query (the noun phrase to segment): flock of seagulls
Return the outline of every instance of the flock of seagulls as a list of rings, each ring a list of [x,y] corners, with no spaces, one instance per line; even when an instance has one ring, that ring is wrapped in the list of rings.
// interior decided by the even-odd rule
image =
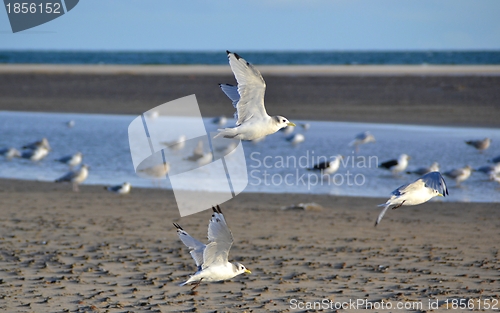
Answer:
[[[269,116],[265,108],[264,99],[266,84],[260,72],[252,65],[237,54],[227,51],[230,66],[237,82],[237,86],[226,84],[218,85],[231,101],[236,110],[235,117],[237,126],[229,128],[219,128],[216,137],[231,138],[256,142],[281,130],[291,144],[296,145],[306,140],[303,134],[294,132],[296,125],[283,116]],[[189,235],[179,224],[174,223],[178,237],[188,249],[197,267],[197,271],[180,285],[194,284],[193,291],[203,281],[209,282],[227,280],[245,273],[252,273],[243,265],[236,262],[232,263],[228,261],[229,252],[233,243],[233,236],[219,205],[212,207],[213,213],[208,226],[208,243],[205,244]],[[412,206],[422,204],[435,197],[448,195],[448,189],[437,162],[428,167],[420,168],[405,173],[420,175],[417,179],[394,190],[388,200],[379,206],[383,207],[375,222],[376,227],[389,209],[395,209],[405,206]],[[88,178],[89,166],[83,163],[83,154],[78,152],[72,155],[67,155],[54,160],[68,166],[70,170],[54,181],[71,183],[74,191],[79,191],[78,186]],[[36,162],[45,158],[51,150],[48,140],[44,139],[25,145],[21,151],[14,148],[0,149],[0,154],[7,159],[22,158]],[[410,158],[407,154],[402,154],[397,158],[380,163],[379,167],[398,175],[406,171]],[[337,155],[332,160],[319,163],[310,168],[311,171],[318,171],[323,175],[331,175],[339,169],[343,155]],[[183,160],[205,164],[211,161],[213,157],[212,152],[206,154],[201,140],[190,155]],[[468,165],[462,168],[455,169],[442,173],[453,180],[458,185],[470,177],[474,169]],[[167,162],[137,171],[155,178],[164,178],[171,169]],[[500,155],[490,161],[495,164],[476,169],[490,175],[492,180],[500,181]],[[360,146],[375,142],[375,137],[367,131],[357,135],[349,145],[359,152]],[[472,140],[464,142],[482,153],[491,146],[491,140],[487,138],[481,140]],[[180,136],[177,140],[161,143],[173,151],[182,151],[186,144],[186,136]],[[131,190],[131,184],[126,182],[120,185],[104,187],[107,191],[118,194],[128,194]],[[228,122],[224,115],[211,120],[213,124],[222,127]],[[310,124],[300,124],[304,131],[309,129]],[[74,121],[69,121],[67,127],[74,127]]]
[[[237,121],[236,127],[219,129],[218,136],[246,140],[257,141],[280,130],[286,135],[286,139],[294,145],[304,141],[305,137],[301,134],[293,134],[295,125],[282,116],[269,117],[264,106],[264,94],[266,85],[259,71],[237,54],[227,51],[229,63],[239,85],[220,84],[220,88],[229,97],[237,111],[235,117]],[[209,243],[206,245],[190,236],[180,225],[174,223],[180,240],[187,246],[197,266],[197,271],[185,282],[181,286],[191,283],[195,284],[193,290],[203,281],[217,281],[230,279],[241,274],[250,272],[241,263],[228,263],[228,253],[233,242],[233,238],[219,206],[213,208],[213,214],[208,227],[208,235]],[[423,167],[405,173],[420,175],[417,179],[399,187],[392,192],[390,197],[384,204],[378,205],[383,207],[375,222],[376,227],[388,210],[402,207],[422,204],[438,196],[446,197],[449,193],[447,185],[440,171],[439,163],[435,162],[428,167]],[[406,171],[410,158],[407,154],[402,154],[397,158],[380,163],[379,167],[398,175]],[[341,155],[337,155],[332,160],[319,163],[307,170],[318,171],[323,175],[330,175],[336,172],[340,166]],[[455,169],[442,174],[455,180],[457,184],[468,178],[473,170],[469,165],[461,169]],[[375,137],[367,131],[357,135],[349,144],[358,153],[361,146],[375,141]],[[490,146],[491,140],[487,138],[483,140],[473,140],[465,142],[481,152]],[[221,124],[221,119],[214,119],[213,123],[221,126],[225,124]],[[492,166],[487,172],[491,173],[496,167]],[[500,157],[493,159],[500,163]],[[308,130],[309,125],[303,128]]]
[[[69,167],[69,171],[53,181],[57,183],[71,183],[73,191],[78,192],[79,190],[79,185],[85,181],[89,174],[89,166],[86,164],[82,164],[83,160],[83,155],[80,151],[74,154],[68,155],[55,159],[54,161],[61,163]],[[48,139],[44,137],[40,140],[23,145],[21,151],[20,151],[13,147],[0,149],[0,153],[5,159],[10,160],[14,158],[22,158],[34,162],[38,162],[46,158],[52,150],[50,145]],[[128,183],[128,189],[115,193],[124,194],[130,192],[130,184]],[[69,121],[66,125],[70,128],[74,127],[75,123],[74,121]],[[114,191],[109,189],[108,189],[110,191]]]

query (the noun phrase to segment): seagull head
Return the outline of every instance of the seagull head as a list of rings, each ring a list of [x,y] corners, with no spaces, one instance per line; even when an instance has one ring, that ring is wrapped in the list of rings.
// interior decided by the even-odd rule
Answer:
[[[295,126],[297,125],[287,120],[285,117],[281,116],[274,116],[274,119],[279,130],[280,129],[289,126]]]
[[[236,263],[232,265],[235,267],[235,271],[237,274],[238,275],[243,273],[247,274],[251,274],[251,271],[247,269],[246,268],[243,264],[239,263]]]

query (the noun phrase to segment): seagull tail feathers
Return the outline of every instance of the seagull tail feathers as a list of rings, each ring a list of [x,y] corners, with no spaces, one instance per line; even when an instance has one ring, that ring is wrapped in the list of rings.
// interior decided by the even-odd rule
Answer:
[[[376,227],[380,222],[388,209],[391,205],[392,204],[382,204],[378,206],[385,206],[384,209],[380,212],[374,225]]]
[[[237,136],[238,135],[237,131],[233,128],[225,128],[223,129],[218,129],[219,133],[215,136],[213,137],[216,138],[222,137],[227,138],[233,138]]]

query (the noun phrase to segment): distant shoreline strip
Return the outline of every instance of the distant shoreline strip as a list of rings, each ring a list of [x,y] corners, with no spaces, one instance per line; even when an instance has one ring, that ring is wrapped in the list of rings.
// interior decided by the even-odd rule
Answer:
[[[263,75],[292,76],[500,76],[500,65],[318,65],[300,65],[272,66],[260,65],[259,69]],[[99,74],[122,75],[233,75],[228,65],[79,65],[29,64],[0,64],[0,74],[13,73],[54,74]]]

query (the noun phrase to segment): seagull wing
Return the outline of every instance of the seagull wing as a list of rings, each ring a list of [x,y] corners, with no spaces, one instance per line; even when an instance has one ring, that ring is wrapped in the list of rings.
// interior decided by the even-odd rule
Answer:
[[[234,107],[237,108],[237,103],[238,103],[240,99],[240,95],[238,92],[238,87],[230,84],[219,84],[219,85],[221,89],[231,100]]]
[[[203,263],[202,268],[205,268],[213,264],[224,264],[228,262],[228,254],[233,242],[233,236],[218,205],[217,208],[213,207],[214,212],[210,221],[208,229],[208,235],[209,243],[206,247],[203,256]]]
[[[253,117],[261,118],[262,117],[268,116],[264,106],[264,97],[266,85],[259,71],[237,54],[227,51],[230,66],[238,83],[237,91],[238,91],[240,98],[236,105],[237,113],[238,117],[236,125],[239,125]]]
[[[177,233],[181,241],[190,249],[190,253],[195,262],[198,267],[199,268],[203,263],[203,250],[204,252],[206,245],[201,242],[197,240],[191,236],[185,231],[183,230],[181,226],[175,223],[174,224],[174,225],[177,229]]]
[[[70,171],[63,176],[57,179],[56,182],[66,182],[64,181],[70,182],[78,175],[80,171]]]
[[[420,178],[427,187],[432,188],[440,193],[444,196],[448,195],[448,189],[445,181],[441,174],[438,172],[431,172],[429,173],[424,175]]]

